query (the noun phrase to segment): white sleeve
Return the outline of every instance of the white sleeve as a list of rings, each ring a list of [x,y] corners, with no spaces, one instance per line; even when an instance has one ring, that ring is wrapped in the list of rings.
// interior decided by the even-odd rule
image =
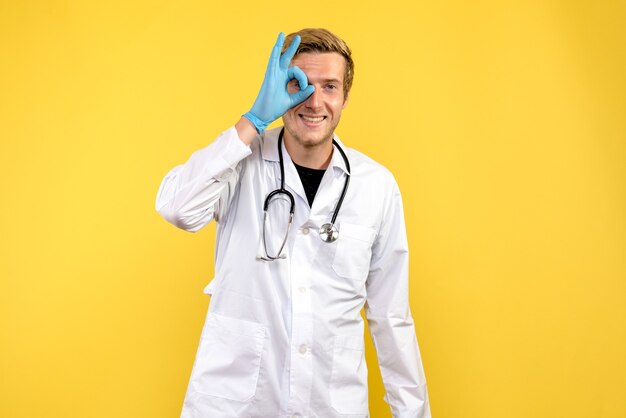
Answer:
[[[401,196],[397,185],[394,180],[392,194],[388,197],[380,231],[373,248],[369,275],[367,281],[367,300],[365,311],[371,336],[375,347],[386,392],[385,400],[390,406],[394,418],[431,418],[426,382],[408,299],[408,265],[409,261],[408,248]]]
[[[214,218],[219,222],[220,216],[224,216],[235,186],[238,180],[242,160],[252,152],[249,146],[241,141],[234,126],[220,135],[216,140],[206,147],[193,153],[186,163],[175,167],[165,176],[160,185],[156,200],[156,209],[167,221],[180,228],[192,232],[196,232],[206,225]]]

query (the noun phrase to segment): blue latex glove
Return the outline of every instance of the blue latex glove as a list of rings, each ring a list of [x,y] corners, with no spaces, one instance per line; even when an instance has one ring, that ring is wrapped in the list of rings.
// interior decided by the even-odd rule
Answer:
[[[298,48],[301,39],[298,34],[281,57],[285,36],[281,31],[273,48],[269,61],[264,80],[259,93],[250,111],[242,115],[252,122],[258,133],[262,132],[269,124],[287,112],[290,108],[306,100],[314,92],[314,86],[309,84],[305,74],[299,67],[289,65]],[[301,88],[297,93],[289,94],[287,88],[288,82],[295,78]]]

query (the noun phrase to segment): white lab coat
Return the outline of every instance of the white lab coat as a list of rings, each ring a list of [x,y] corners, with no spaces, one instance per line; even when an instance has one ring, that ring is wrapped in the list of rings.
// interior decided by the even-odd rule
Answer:
[[[336,219],[340,237],[333,243],[322,242],[317,232],[322,224],[329,222],[344,185],[346,168],[339,152],[334,151],[311,208],[296,170],[283,144],[286,187],[295,197],[295,215],[285,250],[286,258],[269,262],[256,259],[264,254],[262,240],[264,198],[281,184],[277,140],[280,128],[266,131],[250,146],[244,145],[233,126],[223,133],[211,144],[193,154],[185,164],[175,167],[162,179],[155,206],[163,217],[178,227],[190,231],[197,231],[214,219],[217,223],[215,277],[206,289],[212,296],[182,411],[183,418],[286,417],[368,417],[367,369],[364,354],[364,325],[360,312],[363,306],[376,349],[389,404],[394,417],[427,418],[430,414],[426,383],[408,301],[408,251],[401,198],[397,184],[389,171],[366,156],[341,144],[349,158],[352,174],[346,197]],[[266,234],[272,256],[284,237],[288,219],[288,208],[280,198],[270,208]]]

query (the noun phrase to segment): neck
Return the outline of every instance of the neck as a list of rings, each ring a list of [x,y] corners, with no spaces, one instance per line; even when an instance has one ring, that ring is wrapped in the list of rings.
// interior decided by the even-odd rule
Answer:
[[[286,130],[283,138],[286,150],[294,163],[300,166],[315,169],[326,169],[330,163],[333,151],[332,137],[329,138],[321,143],[311,146],[304,146],[288,135]]]

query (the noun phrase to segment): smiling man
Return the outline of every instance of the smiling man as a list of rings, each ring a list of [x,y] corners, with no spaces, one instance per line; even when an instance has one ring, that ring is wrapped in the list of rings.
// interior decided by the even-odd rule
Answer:
[[[369,417],[362,307],[377,351],[388,403],[394,417],[426,418],[431,416],[425,379],[408,300],[408,249],[401,198],[397,184],[389,171],[361,153],[343,145],[334,132],[347,105],[354,72],[350,50],[343,40],[325,29],[305,29],[286,37],[281,32],[273,49],[261,89],[250,111],[209,145],[193,154],[186,163],[173,168],[163,179],[157,195],[156,208],[166,220],[187,231],[196,232],[215,218],[217,225],[215,276],[205,290],[212,296],[183,407],[182,417],[322,417]],[[285,126],[270,130],[266,127],[281,116]]]

